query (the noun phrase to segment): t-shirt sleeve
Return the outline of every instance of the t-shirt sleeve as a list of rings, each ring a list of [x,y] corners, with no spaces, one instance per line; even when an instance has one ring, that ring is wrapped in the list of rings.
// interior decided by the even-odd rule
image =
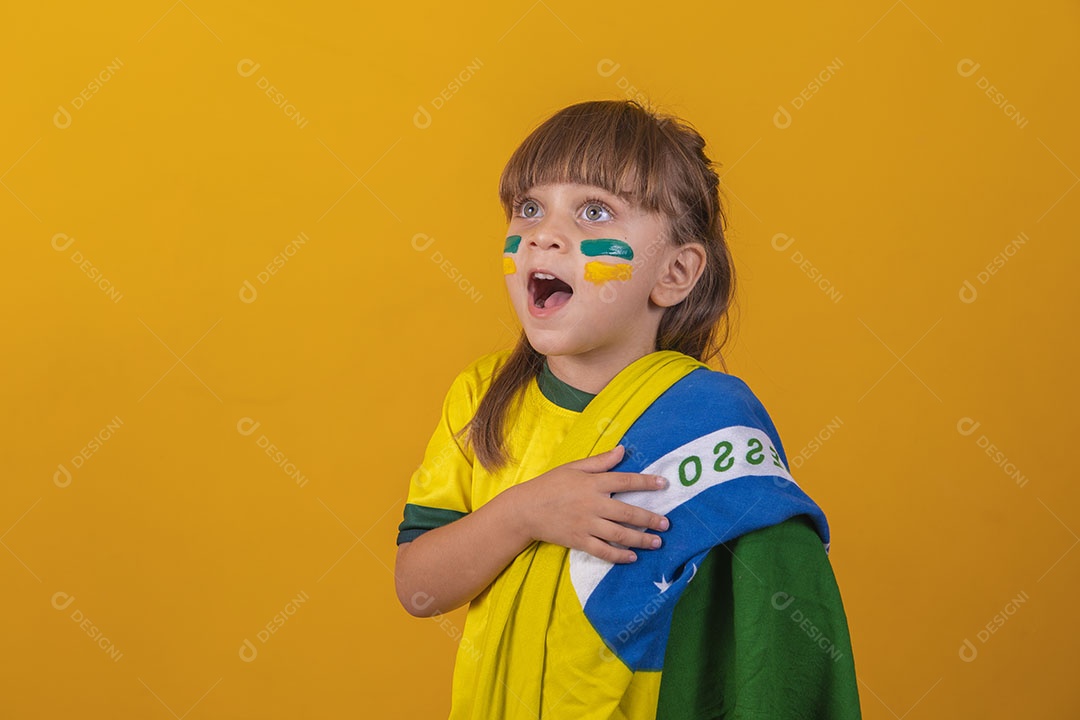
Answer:
[[[454,434],[467,424],[474,414],[479,401],[476,376],[472,366],[457,376],[446,394],[439,420],[428,443],[423,460],[411,476],[403,517],[398,529],[397,544],[410,542],[425,532],[463,517],[472,510],[472,472],[475,456],[462,438],[455,438]]]
[[[856,677],[846,616],[834,574],[819,537],[806,517],[798,516],[776,525],[755,531],[712,549],[676,605],[663,669],[657,719],[740,717],[782,720],[798,718],[860,719],[861,715]]]

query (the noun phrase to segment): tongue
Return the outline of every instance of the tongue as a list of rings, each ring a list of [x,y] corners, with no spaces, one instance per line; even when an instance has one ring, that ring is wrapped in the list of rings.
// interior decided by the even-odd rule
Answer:
[[[547,298],[543,306],[545,309],[557,307],[566,303],[572,294],[571,292],[561,291],[556,291]]]

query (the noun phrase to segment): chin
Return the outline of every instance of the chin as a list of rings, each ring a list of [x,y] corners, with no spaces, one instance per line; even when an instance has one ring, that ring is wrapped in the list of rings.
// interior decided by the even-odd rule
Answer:
[[[570,354],[574,351],[561,332],[546,330],[526,329],[526,335],[531,346],[539,353],[546,356]]]

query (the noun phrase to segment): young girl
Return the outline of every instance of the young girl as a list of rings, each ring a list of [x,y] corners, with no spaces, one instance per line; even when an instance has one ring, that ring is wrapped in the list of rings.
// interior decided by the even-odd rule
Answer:
[[[397,540],[396,583],[399,600],[412,615],[429,616],[470,603],[453,677],[451,718],[858,718],[860,714],[853,659],[841,598],[827,556],[829,533],[823,512],[791,479],[779,436],[766,411],[743,381],[705,365],[727,341],[734,279],[715,173],[700,135],[684,121],[655,113],[634,101],[596,101],[567,106],[535,129],[509,159],[498,190],[509,224],[502,257],[509,296],[523,329],[515,348],[482,356],[455,377],[420,467],[413,474]]]

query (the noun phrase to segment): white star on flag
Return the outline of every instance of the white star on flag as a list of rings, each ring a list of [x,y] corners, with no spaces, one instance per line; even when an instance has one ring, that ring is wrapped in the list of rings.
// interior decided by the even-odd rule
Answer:
[[[661,582],[655,582],[653,583],[659,590],[661,594],[667,591],[673,583],[666,580],[666,574],[662,575]],[[687,582],[689,583],[696,575],[698,569],[696,564],[692,564],[692,573]]]

